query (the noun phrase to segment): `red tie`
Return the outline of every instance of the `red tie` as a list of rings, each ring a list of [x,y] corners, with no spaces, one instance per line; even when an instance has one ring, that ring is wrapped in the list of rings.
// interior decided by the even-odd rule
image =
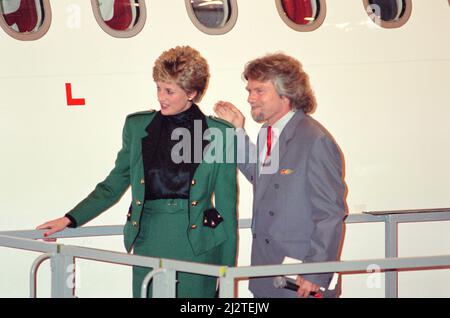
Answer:
[[[265,161],[267,160],[271,153],[272,137],[272,127],[270,126],[268,126],[267,137],[267,149],[266,154]]]

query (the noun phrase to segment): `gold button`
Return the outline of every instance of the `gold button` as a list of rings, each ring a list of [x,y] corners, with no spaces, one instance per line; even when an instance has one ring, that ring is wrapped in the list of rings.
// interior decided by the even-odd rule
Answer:
[[[142,203],[140,200],[137,200],[136,203],[139,207]]]
[[[198,205],[198,201],[192,201],[191,204],[193,207],[197,206]]]
[[[191,184],[193,187],[196,183],[196,180],[194,179],[192,179]]]
[[[144,184],[145,183],[145,179],[143,177],[140,181],[140,184]]]
[[[132,222],[133,227],[137,227],[138,225],[139,224],[135,221]]]
[[[197,227],[197,225],[193,224],[192,226],[191,224],[191,229],[196,229]]]

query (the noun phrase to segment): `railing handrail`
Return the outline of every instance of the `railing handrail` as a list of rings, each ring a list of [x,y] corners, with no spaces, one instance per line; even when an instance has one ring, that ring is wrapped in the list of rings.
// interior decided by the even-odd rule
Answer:
[[[50,250],[54,253],[65,256],[111,263],[131,266],[154,267],[162,267],[170,269],[175,269],[181,271],[188,271],[195,274],[214,276],[220,277],[224,270],[225,266],[191,262],[170,259],[149,257],[125,253],[79,246],[41,242],[35,242],[34,240],[0,235],[0,246],[3,246],[2,239],[8,239],[8,247],[16,248],[40,252],[46,252]],[[23,248],[24,242],[28,242],[34,246],[31,248]],[[33,243],[39,243],[40,249],[35,247]],[[196,265],[197,269],[192,269],[192,264]],[[49,246],[51,248],[43,248]]]
[[[360,213],[352,213],[347,215],[345,219],[345,224],[358,223],[384,222],[387,217],[395,217],[398,223],[407,222],[422,222],[431,220],[450,220],[450,208],[437,208],[433,209],[421,209],[399,210],[368,211]],[[123,225],[107,225],[103,226],[91,226],[76,228],[75,229],[69,228],[54,234],[48,238],[72,238],[81,237],[102,236],[123,235]],[[43,233],[47,230],[16,230],[14,231],[0,231],[0,235],[33,239],[43,239]],[[251,218],[239,219],[239,229],[251,228]]]
[[[221,277],[225,271],[227,276],[231,275],[236,278],[284,275],[290,275],[300,273],[304,274],[338,272],[347,272],[366,271],[367,267],[374,264],[378,265],[380,270],[403,269],[429,267],[445,267],[450,266],[450,255],[428,256],[379,259],[373,259],[327,262],[303,263],[295,264],[252,266],[229,267],[161,258],[154,258],[86,247],[39,242],[46,245],[52,245],[58,254],[73,257],[133,266],[157,267],[171,269],[178,271],[188,271],[197,274]],[[24,241],[35,242],[29,239],[17,238],[0,235],[0,238],[8,238],[12,242],[16,241],[22,246]],[[192,264],[199,267],[195,270],[192,270]],[[38,251],[34,248],[29,250]],[[112,259],[117,257],[118,261]]]
[[[427,209],[414,209],[394,210],[387,210],[369,211],[365,211],[361,213],[368,214],[377,215],[398,214],[403,214],[424,213],[435,213],[435,212],[439,213],[450,212],[450,208],[431,208]]]
[[[377,271],[383,272],[384,271],[398,269],[436,268],[445,268],[450,267],[450,254],[433,256],[404,257],[376,259],[355,260],[347,261],[320,262],[276,265],[250,266],[231,267],[227,269],[227,276],[231,276],[235,278],[271,276],[284,275],[307,274],[314,274],[338,272],[340,273],[353,272],[361,272],[368,273],[367,268],[374,268],[370,265],[376,265]]]
[[[45,230],[0,231],[0,246],[16,248],[53,254],[53,257],[82,258],[125,265],[140,266],[165,269],[219,277],[224,286],[232,286],[229,281],[238,278],[301,274],[326,273],[334,272],[347,273],[368,272],[369,266],[376,265],[378,271],[386,271],[386,297],[397,297],[396,277],[396,273],[389,270],[408,269],[412,270],[445,268],[450,267],[450,255],[410,257],[397,258],[397,223],[450,220],[450,207],[441,209],[420,209],[365,212],[360,214],[350,214],[346,216],[345,223],[361,223],[384,222],[386,233],[386,258],[345,261],[275,265],[231,267],[148,257],[84,247],[58,244],[35,241],[35,239],[42,239]],[[61,238],[95,236],[118,235],[123,235],[123,226],[119,225],[105,226],[83,227],[75,229],[67,229],[48,237],[50,238]],[[239,219],[239,229],[251,228],[251,219]],[[232,295],[229,289],[232,287],[220,288],[224,295]],[[174,277],[167,281],[174,281]]]

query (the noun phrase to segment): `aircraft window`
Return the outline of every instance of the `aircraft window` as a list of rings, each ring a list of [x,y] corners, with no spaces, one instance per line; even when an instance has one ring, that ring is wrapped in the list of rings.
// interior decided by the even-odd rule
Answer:
[[[115,37],[133,37],[141,31],[145,23],[146,17],[146,10],[144,0],[91,0],[91,2],[95,18],[102,29],[107,33]]]
[[[411,14],[412,10],[412,4],[411,0],[363,0],[364,5],[369,16],[374,22],[382,27],[387,28],[396,28],[400,27],[405,24],[408,20]]]
[[[186,9],[191,20],[196,27],[205,33],[214,35],[225,34],[233,28],[237,19],[237,4],[236,0],[185,0]]]
[[[277,0],[276,3],[277,9],[281,18],[288,26],[297,31],[312,31],[318,28],[324,21],[326,14],[326,5],[325,0]]]
[[[0,14],[1,12],[0,24],[7,34],[19,40],[36,40],[42,37],[49,29],[51,21],[51,12],[50,5],[48,0],[0,0]]]

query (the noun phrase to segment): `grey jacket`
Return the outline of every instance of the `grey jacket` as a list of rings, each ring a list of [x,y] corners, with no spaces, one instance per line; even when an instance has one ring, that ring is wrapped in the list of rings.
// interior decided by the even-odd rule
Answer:
[[[238,153],[246,152],[246,161],[238,164],[239,169],[253,185],[254,193],[252,231],[253,236],[251,262],[252,266],[258,265],[281,264],[286,256],[302,260],[306,263],[338,260],[343,234],[344,219],[346,215],[346,206],[345,201],[346,189],[343,177],[343,157],[333,138],[320,124],[302,111],[298,110],[284,128],[272,153],[279,154],[279,159],[272,163],[274,173],[259,174],[258,164],[250,161],[260,147],[252,144],[246,135],[247,150],[238,144]],[[296,297],[295,292],[273,288],[273,277],[250,279],[250,289],[256,297]],[[327,289],[333,273],[301,275],[306,279]]]

